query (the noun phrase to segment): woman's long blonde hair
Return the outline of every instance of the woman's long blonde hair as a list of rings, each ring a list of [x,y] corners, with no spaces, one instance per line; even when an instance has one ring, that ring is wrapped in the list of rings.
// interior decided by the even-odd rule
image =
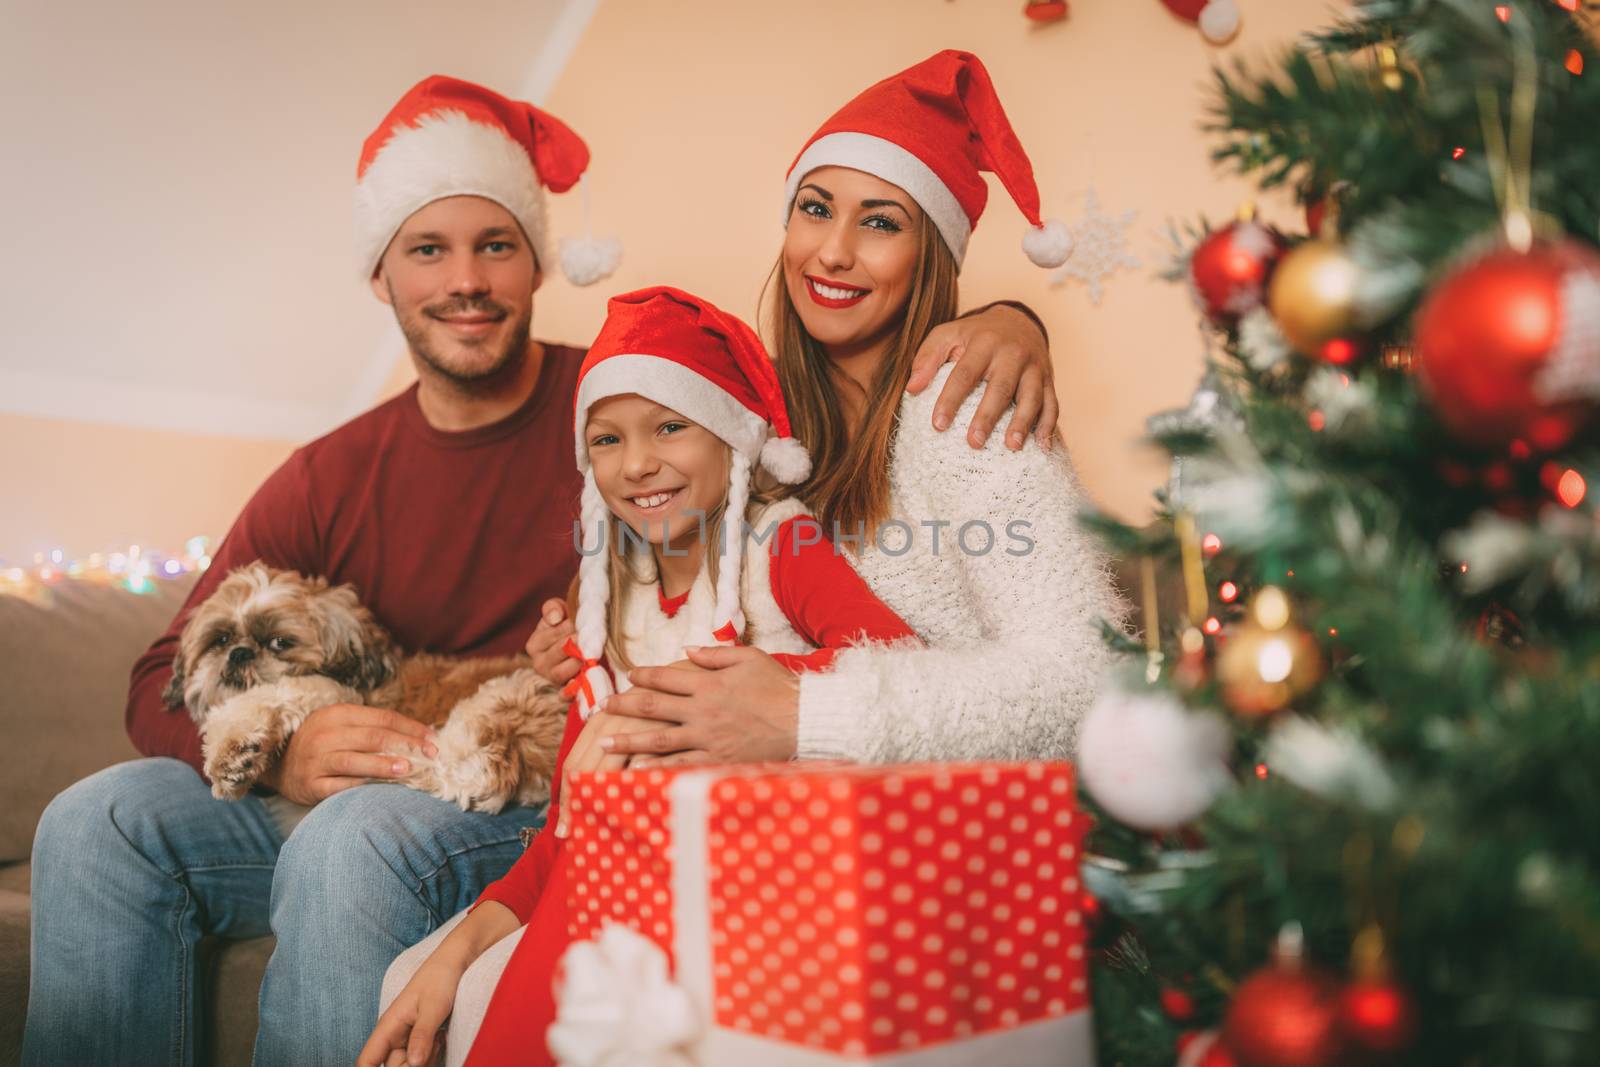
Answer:
[[[834,366],[821,344],[807,333],[784,282],[782,253],[763,291],[769,337],[793,432],[810,452],[813,473],[803,485],[773,489],[773,497],[802,496],[829,535],[868,535],[890,517],[889,462],[901,396],[908,382],[915,353],[933,328],[955,317],[958,301],[957,264],[937,229],[925,215],[919,222],[919,249],[903,320],[869,388],[864,419],[853,436],[837,394]]]

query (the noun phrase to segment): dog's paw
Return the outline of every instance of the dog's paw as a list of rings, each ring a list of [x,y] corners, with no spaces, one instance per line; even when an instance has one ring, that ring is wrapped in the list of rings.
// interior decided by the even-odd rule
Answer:
[[[203,769],[212,782],[212,794],[220,799],[235,800],[246,794],[266,768],[271,754],[265,751],[260,740],[243,740],[218,747],[207,759]]]
[[[511,791],[505,779],[501,754],[475,746],[461,729],[448,726],[440,732],[437,757],[420,766],[405,780],[406,784],[456,805],[462,810],[498,814],[511,798]]]

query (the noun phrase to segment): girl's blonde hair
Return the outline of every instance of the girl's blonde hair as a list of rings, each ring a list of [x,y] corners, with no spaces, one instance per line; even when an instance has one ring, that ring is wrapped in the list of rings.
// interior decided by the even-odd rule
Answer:
[[[919,224],[919,248],[904,316],[869,389],[863,422],[852,437],[832,377],[837,373],[823,346],[807,333],[784,283],[782,253],[763,290],[762,302],[770,307],[765,316],[777,370],[795,436],[806,446],[812,459],[812,475],[803,485],[773,489],[774,498],[801,495],[828,534],[869,534],[889,517],[889,463],[901,396],[910,377],[913,358],[931,329],[955,317],[958,301],[958,266],[936,227],[924,215]]]

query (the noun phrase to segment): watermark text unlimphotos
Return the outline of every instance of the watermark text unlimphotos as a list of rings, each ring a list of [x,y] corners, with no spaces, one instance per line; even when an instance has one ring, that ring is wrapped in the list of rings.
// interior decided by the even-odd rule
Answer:
[[[827,538],[821,521],[804,515],[796,521],[794,538],[788,549],[796,555],[804,548],[827,541],[837,555],[847,546],[857,553],[871,547],[888,556],[904,556],[918,546],[917,529],[927,531],[925,550],[933,556],[956,551],[968,556],[985,556],[998,551],[1017,558],[1032,555],[1036,542],[1030,534],[1034,524],[1025,518],[1007,521],[999,532],[991,522],[981,519],[961,521],[942,519],[911,520],[892,518],[878,525],[869,535],[863,522],[846,531],[835,521],[832,536]],[[674,549],[667,535],[670,520],[646,521],[639,531],[625,523],[608,523],[586,543],[579,521],[573,524],[573,544],[582,556],[597,555],[605,550],[615,525],[621,551],[643,550],[652,543],[660,543],[663,556],[687,555],[687,549]],[[694,520],[701,543],[713,540],[719,551],[727,528],[721,521],[708,536],[706,511],[687,508],[681,515]],[[740,522],[742,536],[759,547],[774,539],[782,522],[768,522],[753,526],[746,520]]]

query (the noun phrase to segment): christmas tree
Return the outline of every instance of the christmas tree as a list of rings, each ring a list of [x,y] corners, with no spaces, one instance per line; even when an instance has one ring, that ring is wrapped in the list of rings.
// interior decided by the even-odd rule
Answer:
[[[1189,409],[1152,420],[1152,437],[1174,457],[1173,477],[1150,528],[1092,519],[1119,552],[1146,559],[1139,667],[1114,685],[1083,722],[1079,763],[1086,799],[1099,821],[1083,866],[1098,951],[1094,988],[1102,1064],[1278,1067],[1365,1063],[1521,1065],[1600,1063],[1600,294],[1600,73],[1593,33],[1600,16],[1581,0],[1355,0],[1348,14],[1264,72],[1218,72],[1212,119],[1218,161],[1305,201],[1307,232],[1284,233],[1242,216],[1191,235],[1176,276],[1190,284],[1206,323],[1209,372]]]

